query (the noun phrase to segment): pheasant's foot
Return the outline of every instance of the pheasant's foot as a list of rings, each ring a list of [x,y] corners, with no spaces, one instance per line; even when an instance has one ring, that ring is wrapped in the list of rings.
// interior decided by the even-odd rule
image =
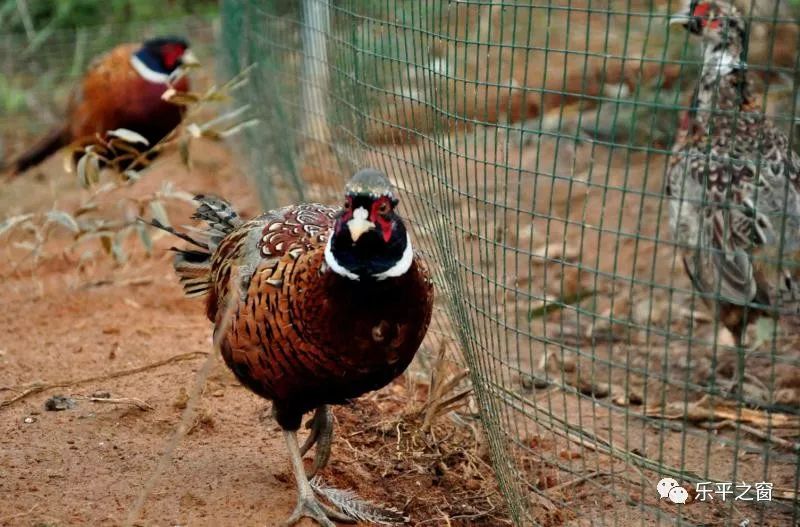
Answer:
[[[311,518],[323,527],[336,527],[332,520],[347,523],[356,523],[353,519],[346,515],[334,510],[318,500],[313,494],[307,495],[302,494],[298,496],[298,503],[293,513],[283,524],[288,527],[293,525],[305,517]]]
[[[335,510],[318,501],[305,473],[295,431],[285,430],[284,433],[297,486],[298,498],[297,506],[292,514],[283,524],[287,526],[293,525],[303,517],[309,517],[324,527],[336,527],[332,520],[349,523],[356,523],[351,517]]]

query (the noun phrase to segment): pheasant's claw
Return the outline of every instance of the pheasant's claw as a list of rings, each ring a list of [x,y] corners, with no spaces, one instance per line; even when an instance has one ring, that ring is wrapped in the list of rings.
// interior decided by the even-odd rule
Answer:
[[[284,523],[284,527],[290,527],[305,517],[311,518],[323,527],[336,527],[332,520],[348,524],[355,523],[355,520],[346,515],[335,510],[322,503],[313,495],[307,496],[299,496],[297,505],[293,513]]]

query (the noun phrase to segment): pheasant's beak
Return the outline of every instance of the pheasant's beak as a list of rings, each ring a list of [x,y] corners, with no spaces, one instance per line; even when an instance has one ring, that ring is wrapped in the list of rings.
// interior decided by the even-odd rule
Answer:
[[[195,67],[200,65],[200,62],[191,50],[187,49],[181,57],[180,61],[182,66],[187,67]]]
[[[668,23],[671,27],[671,25],[682,25],[686,26],[691,21],[691,17],[685,13],[676,13],[670,17]]]
[[[375,225],[374,223],[366,220],[358,219],[353,219],[347,222],[347,226],[350,232],[351,238],[354,244],[362,235],[370,230],[374,229]]]
[[[353,218],[346,223],[351,236],[353,243],[356,243],[359,238],[365,233],[375,228],[375,224],[367,219],[368,215],[367,211],[362,207],[358,207],[353,213]]]
[[[681,25],[691,33],[696,34],[702,34],[702,26],[701,19],[698,17],[690,15],[686,13],[678,13],[671,16],[668,22],[670,26],[675,25]]]

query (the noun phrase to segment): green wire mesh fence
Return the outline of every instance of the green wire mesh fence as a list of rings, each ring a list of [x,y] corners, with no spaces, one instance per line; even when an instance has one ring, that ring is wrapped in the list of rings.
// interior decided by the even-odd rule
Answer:
[[[600,0],[407,2],[398,0],[336,1],[223,0],[222,5],[222,54],[231,74],[252,66],[249,83],[239,94],[262,124],[246,130],[242,147],[267,208],[297,200],[335,201],[347,176],[358,166],[372,165],[387,171],[400,190],[403,212],[413,224],[417,245],[436,269],[439,309],[429,341],[450,342],[468,367],[498,482],[518,525],[651,525],[794,525],[800,522],[798,444],[800,433],[800,344],[788,315],[776,325],[764,319],[751,326],[743,348],[737,348],[715,310],[706,307],[687,276],[669,229],[665,176],[682,109],[687,109],[704,60],[700,43],[668,20],[687,5],[678,1]],[[791,4],[771,0],[736,4],[750,22],[746,60],[761,106],[793,144],[799,32]],[[659,493],[661,478],[672,478],[687,491],[689,504],[675,504],[681,493]],[[739,389],[736,384],[738,357],[746,358]]]

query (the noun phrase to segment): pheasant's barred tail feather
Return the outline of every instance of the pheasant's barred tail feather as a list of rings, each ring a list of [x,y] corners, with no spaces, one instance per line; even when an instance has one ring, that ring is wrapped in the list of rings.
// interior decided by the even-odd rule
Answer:
[[[194,199],[200,203],[193,217],[207,223],[207,229],[186,228],[195,236],[180,232],[169,226],[165,225],[154,219],[146,223],[165,231],[193,245],[199,249],[180,249],[175,247],[171,248],[176,254],[173,261],[173,266],[188,297],[196,297],[206,295],[212,287],[212,256],[222,239],[240,225],[242,221],[229,203],[219,198],[208,196],[198,195]]]
[[[208,228],[205,232],[209,242],[209,249],[213,252],[225,236],[242,224],[242,220],[228,202],[218,197],[199,195],[193,198],[200,203],[192,219],[198,219],[208,223]]]
[[[173,266],[180,279],[186,295],[190,297],[202,296],[207,293],[211,286],[211,258],[212,254],[207,244],[160,222],[154,219],[149,222],[139,217],[139,220],[152,226],[169,233],[193,245],[199,249],[180,249],[172,246],[171,250],[177,253],[173,261]]]
[[[243,223],[230,204],[219,198],[199,195],[194,198],[200,203],[193,217],[207,223],[208,227],[204,229],[187,228],[194,236],[177,231],[172,227],[165,225],[154,219],[148,223],[153,226],[170,233],[198,248],[196,249],[187,249],[171,248],[176,254],[173,261],[173,266],[183,286],[185,294],[189,297],[195,297],[202,296],[208,293],[212,286],[212,256],[223,239],[238,226]]]
[[[184,289],[184,293],[189,297],[196,297],[205,295],[209,290],[211,286],[211,253],[202,251],[177,249],[173,247],[172,250],[176,252],[173,262],[173,266],[177,274]]]

